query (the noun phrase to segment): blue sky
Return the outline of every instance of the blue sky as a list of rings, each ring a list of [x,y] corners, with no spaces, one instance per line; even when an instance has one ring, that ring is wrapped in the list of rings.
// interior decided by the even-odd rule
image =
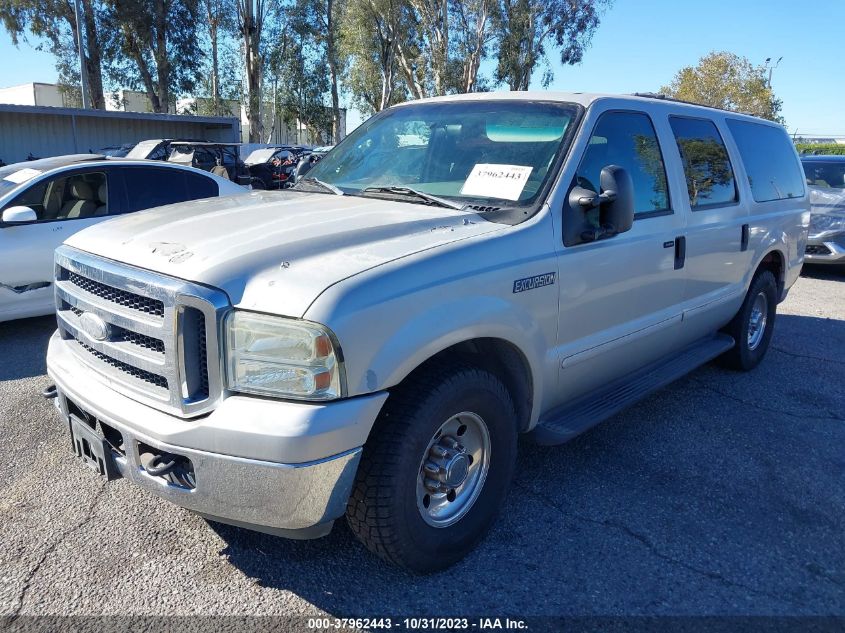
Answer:
[[[845,0],[815,0],[810,4],[787,0],[618,0],[606,13],[583,62],[576,66],[553,65],[555,79],[550,89],[618,93],[657,90],[684,66],[694,64],[702,56],[713,50],[728,50],[762,64],[766,57],[783,58],[773,77],[774,91],[783,101],[783,114],[790,132],[845,135],[845,93],[843,47],[839,32],[845,24]],[[0,34],[0,87],[35,81],[53,82],[56,77],[52,57],[25,44],[16,49],[6,33]],[[360,123],[360,115],[349,112],[348,130]],[[534,82],[539,89],[540,70]]]

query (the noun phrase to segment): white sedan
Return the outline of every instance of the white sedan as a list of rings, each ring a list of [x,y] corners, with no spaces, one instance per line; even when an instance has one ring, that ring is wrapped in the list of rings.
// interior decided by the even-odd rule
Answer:
[[[204,171],[162,162],[106,159],[102,156],[84,154],[57,157],[9,165],[0,169],[0,321],[50,314],[54,309],[53,287],[53,252],[69,236],[87,227],[115,216],[172,203],[203,198],[248,193],[245,188]]]

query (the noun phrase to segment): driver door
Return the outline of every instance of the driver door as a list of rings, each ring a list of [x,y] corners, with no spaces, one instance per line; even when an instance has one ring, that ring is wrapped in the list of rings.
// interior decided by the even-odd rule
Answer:
[[[590,132],[579,140],[581,156],[562,203],[565,244],[559,255],[559,331],[560,385],[557,403],[568,402],[652,362],[672,351],[678,337],[685,280],[683,265],[676,256],[678,240],[684,236],[685,216],[673,209],[672,201],[678,193],[670,190],[667,166],[664,160],[663,121],[644,112],[624,110],[592,111],[583,129]],[[610,164],[624,167],[632,177],[635,201],[635,219],[631,230],[606,239],[587,241],[580,228],[573,230],[572,226],[589,226],[598,221],[594,211],[586,212],[569,204],[567,193],[577,186],[601,193],[599,187],[601,170]]]
[[[38,218],[36,222],[18,225],[0,225],[0,321],[49,314],[54,310],[53,284],[53,251],[74,233],[107,218],[110,211],[109,199],[115,197],[106,170],[92,170],[65,172],[33,182],[2,208],[21,205],[33,208]]]

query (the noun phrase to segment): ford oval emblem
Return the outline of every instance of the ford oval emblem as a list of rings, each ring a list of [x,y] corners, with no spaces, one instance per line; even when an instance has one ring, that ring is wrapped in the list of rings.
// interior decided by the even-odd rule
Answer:
[[[79,323],[82,330],[91,338],[98,341],[104,341],[109,338],[111,331],[110,326],[101,318],[95,314],[90,312],[84,312],[79,318]]]

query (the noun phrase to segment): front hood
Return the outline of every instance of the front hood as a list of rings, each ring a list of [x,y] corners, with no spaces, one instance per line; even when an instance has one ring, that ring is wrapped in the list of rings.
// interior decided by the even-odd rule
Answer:
[[[481,219],[478,215],[444,208],[379,199],[296,192],[253,192],[246,195],[209,199],[162,207],[117,218],[79,232],[67,240],[68,245],[90,253],[167,275],[223,289],[237,307],[299,317],[329,285],[368,269],[417,252],[476,235],[500,230],[506,227]]]
[[[813,214],[818,214],[831,213],[842,214],[845,210],[845,190],[837,189],[825,189],[809,186],[811,210]]]

